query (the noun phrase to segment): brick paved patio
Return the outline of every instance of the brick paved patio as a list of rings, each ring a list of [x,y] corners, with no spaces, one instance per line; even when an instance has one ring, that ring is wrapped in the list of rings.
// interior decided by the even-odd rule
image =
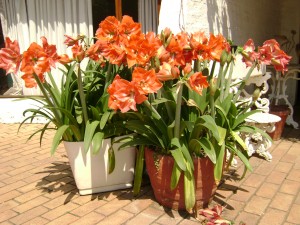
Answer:
[[[49,151],[52,138],[51,134],[47,134],[41,147],[39,145],[39,138],[35,137],[26,143],[27,139],[34,129],[42,125],[25,125],[17,135],[18,124],[0,124],[0,136],[1,140],[0,155],[0,224],[60,224],[78,224],[82,225],[95,224],[174,224],[199,224],[199,222],[184,212],[178,212],[165,209],[155,202],[150,185],[143,185],[141,197],[133,199],[131,190],[118,191],[79,197],[62,144],[52,158]],[[222,217],[235,221],[236,225],[242,221],[249,225],[253,224],[284,225],[300,224],[300,130],[288,129],[284,133],[284,138],[274,143],[271,150],[273,157],[273,161],[269,162],[257,157],[252,157],[250,161],[255,171],[248,173],[242,181],[237,180],[237,175],[242,173],[243,168],[239,167],[237,171],[227,178],[225,183],[220,186],[212,204],[220,203],[227,206]]]

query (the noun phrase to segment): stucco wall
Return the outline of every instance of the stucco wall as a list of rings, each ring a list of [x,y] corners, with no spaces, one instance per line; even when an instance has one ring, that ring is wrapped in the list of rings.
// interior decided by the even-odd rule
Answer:
[[[277,34],[289,34],[291,29],[295,29],[299,33],[300,16],[299,9],[299,0],[224,0],[162,0],[159,25],[159,32],[165,27],[169,27],[176,33],[183,29],[189,32],[193,32],[199,30],[203,30],[209,33],[221,33],[226,37],[234,40],[236,44],[242,45],[251,36],[257,45],[262,44],[264,40],[272,38]]]

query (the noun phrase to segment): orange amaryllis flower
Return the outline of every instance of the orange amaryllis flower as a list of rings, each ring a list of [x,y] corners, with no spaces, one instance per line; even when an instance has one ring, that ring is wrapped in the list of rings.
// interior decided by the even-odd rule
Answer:
[[[180,72],[178,68],[178,67],[170,65],[169,63],[163,62],[163,64],[161,67],[160,65],[160,69],[158,73],[156,73],[158,80],[163,81],[171,80],[179,78]]]
[[[128,39],[120,39],[120,43],[122,40],[121,46],[125,47],[124,48],[124,53],[127,54],[123,56],[126,57],[127,63],[127,64],[129,68],[136,64],[139,64],[144,65],[146,60],[147,61],[150,60],[146,57],[145,60],[143,56],[148,56],[147,55],[148,46],[143,46],[142,48],[143,43],[146,42],[144,35],[142,33],[135,35],[136,34],[132,34]]]
[[[82,35],[79,35],[75,38],[68,35],[64,35],[66,38],[64,42],[64,44],[66,44],[68,46],[72,46],[76,44],[86,36]]]
[[[12,42],[7,36],[5,43],[5,48],[2,48],[0,51],[0,68],[4,68],[2,69],[6,70],[6,74],[11,73],[16,73],[18,70],[20,65],[21,59],[21,57],[19,45],[18,41],[14,41]]]
[[[92,45],[87,49],[86,54],[87,56],[95,61],[99,62],[103,61],[103,57],[102,52],[103,54],[104,49],[107,49],[107,42],[99,40],[97,40],[95,44]]]
[[[59,56],[59,62],[64,65],[65,64],[67,64],[71,62],[72,61],[67,54],[63,54]]]
[[[112,83],[108,88],[109,97],[109,101],[108,104],[109,108],[116,110],[120,109],[123,113],[128,111],[131,109],[135,111],[137,111],[136,106],[136,104],[140,104],[146,100],[148,98],[144,95],[140,94],[138,90],[133,83],[119,77],[121,76],[117,75]]]
[[[73,57],[77,62],[81,62],[84,58],[85,56],[85,52],[82,47],[82,46],[78,44],[74,44],[72,48]]]
[[[151,58],[155,56],[157,53],[157,51],[161,45],[161,42],[159,38],[152,32],[148,32],[145,36],[141,36],[140,34],[140,40],[135,48],[132,48],[133,52],[136,48],[136,56],[137,65],[138,64],[142,66],[146,66],[146,64],[150,62]],[[136,47],[138,47],[138,49],[137,50]]]
[[[120,35],[125,37],[126,39],[126,36],[137,35],[140,33],[141,33],[141,24],[139,23],[134,22],[134,21],[131,16],[124,15],[122,18],[122,20],[118,30]]]
[[[49,45],[46,38],[45,37],[41,37],[42,43],[43,48],[45,53],[46,53],[49,61],[50,66],[54,67],[55,69],[55,65],[57,61],[58,62],[60,57],[59,57],[57,53],[56,46],[54,45]]]
[[[207,79],[201,72],[197,72],[190,76],[190,77],[188,81],[191,88],[197,92],[198,94],[202,95],[202,92],[203,88],[207,88],[209,85],[207,81]]]
[[[48,57],[44,50],[41,46],[34,42],[33,42],[27,50],[23,53],[23,57],[21,66],[21,70],[24,74],[25,75],[21,77],[24,79],[26,88],[27,87],[35,87],[31,85],[32,83],[29,78],[30,77],[34,74],[38,75],[41,81],[44,82],[44,73],[49,71],[50,67]]]
[[[37,84],[35,79],[33,75],[31,74],[25,74],[20,77],[25,81],[25,87],[28,88],[33,88],[37,86]],[[41,77],[42,79],[44,78],[42,77]]]
[[[275,70],[284,72],[287,71],[287,65],[289,62],[292,56],[288,56],[284,51],[280,49],[280,45],[279,44],[275,39],[271,39],[271,40],[266,41],[262,44],[264,45],[258,49],[259,54],[259,61],[268,65],[272,64],[274,66]]]
[[[206,54],[204,57],[204,53],[206,53],[207,49],[208,38],[207,37],[205,34],[204,30],[203,32],[196,32],[191,35],[190,42],[191,47],[193,50],[194,59],[197,59],[201,61],[205,59],[203,57],[207,58]]]
[[[96,30],[96,34],[95,35],[97,39],[104,40],[110,42],[111,42],[115,41],[118,37],[117,38],[118,31],[119,25],[120,27],[120,23],[115,16],[109,16],[99,24],[99,28]]]
[[[133,72],[132,77],[132,82],[137,88],[139,92],[139,93],[143,94],[156,93],[162,86],[162,84],[158,79],[155,74],[155,73],[154,69],[150,70],[146,70],[140,67],[136,67]]]
[[[255,53],[255,48],[254,43],[252,39],[248,39],[248,40],[243,47],[242,56],[243,54],[243,61],[246,65],[247,67],[252,66],[252,65],[257,59],[259,55],[256,51]]]
[[[215,36],[212,34],[210,34],[210,37],[207,46],[206,54],[207,52],[208,59],[219,61],[223,50],[230,51],[230,46],[229,44],[224,37],[220,34],[216,36]],[[206,58],[205,56],[204,58]]]
[[[292,57],[287,55],[284,51],[280,50],[278,50],[274,52],[273,57],[271,60],[271,64],[274,66],[275,70],[280,71],[281,71],[283,75],[286,70],[287,72],[287,66]]]

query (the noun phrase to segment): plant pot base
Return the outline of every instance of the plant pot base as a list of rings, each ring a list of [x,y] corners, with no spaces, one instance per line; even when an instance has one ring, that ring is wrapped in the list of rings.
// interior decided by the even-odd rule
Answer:
[[[183,174],[180,178],[177,187],[172,191],[170,187],[172,170],[174,164],[174,160],[172,156],[161,155],[151,150],[146,148],[145,151],[145,158],[147,171],[150,179],[152,188],[157,202],[166,207],[171,208],[175,210],[185,210],[184,193]],[[194,159],[194,163],[195,171],[194,169],[195,185],[195,193],[196,199],[195,207],[198,209],[202,208],[206,208],[211,201],[216,191],[217,187],[214,178],[214,167],[212,162],[207,158],[198,158]]]
[[[82,195],[87,195],[97,193],[112,191],[125,189],[132,188],[132,182],[128,183],[120,184],[106,186],[98,187],[83,189],[79,189],[79,194]]]
[[[281,140],[280,139],[284,129],[285,123],[287,118],[290,113],[290,108],[289,110],[288,106],[282,105],[274,105],[270,107],[270,109],[269,113],[275,115],[279,116],[281,119],[280,121],[275,123],[275,131],[271,133],[268,133],[271,138],[275,141]]]
[[[92,154],[90,149],[87,153],[84,150],[84,142],[63,142],[68,156],[74,179],[80,195],[84,195],[129,188],[132,186],[134,175],[135,153],[136,154],[135,148],[126,148],[119,150],[118,149],[121,144],[116,142],[112,147],[114,149],[115,159],[115,169],[109,174],[108,152],[111,147],[111,139],[104,139],[101,148],[97,154]]]

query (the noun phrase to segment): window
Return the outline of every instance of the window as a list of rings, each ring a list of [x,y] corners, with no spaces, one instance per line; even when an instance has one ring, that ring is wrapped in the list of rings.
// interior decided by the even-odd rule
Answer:
[[[92,0],[93,23],[94,34],[100,25],[98,24],[108,16],[116,16],[120,21],[122,17],[124,15],[128,15],[132,17],[134,21],[138,22],[138,0],[125,0],[127,1],[118,0],[112,1],[114,0]]]

